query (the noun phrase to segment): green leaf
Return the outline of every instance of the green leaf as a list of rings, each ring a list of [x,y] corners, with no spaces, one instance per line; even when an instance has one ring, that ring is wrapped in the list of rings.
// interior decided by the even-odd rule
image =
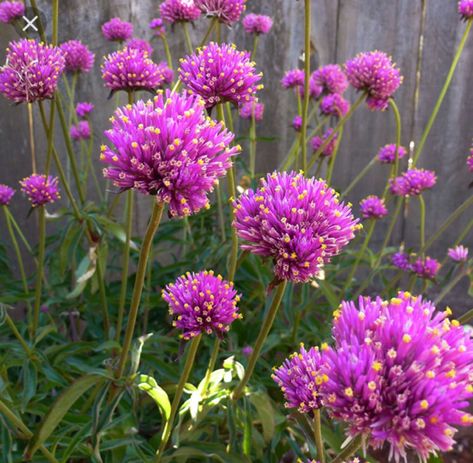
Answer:
[[[168,396],[166,392],[159,386],[154,378],[150,376],[144,375],[140,375],[139,382],[137,387],[141,390],[145,392],[153,399],[160,409],[166,424],[169,419],[171,411],[171,404]]]
[[[323,280],[317,280],[317,282],[321,290],[333,309],[337,308],[339,305],[339,300],[332,288],[330,284],[327,281]]]
[[[122,243],[124,244],[126,240],[126,232],[123,226],[112,221],[105,217],[101,216],[97,217],[97,221],[109,232]],[[134,242],[130,239],[130,249],[137,252],[139,251],[139,246]]]
[[[265,442],[271,441],[275,431],[275,413],[272,406],[269,397],[265,394],[259,393],[249,395],[249,400],[255,408],[263,429],[263,435]]]
[[[176,462],[179,458],[179,462],[185,462],[192,458],[196,458],[198,457],[211,459],[213,461],[224,463],[251,463],[247,456],[227,453],[225,446],[208,442],[202,443],[197,442],[192,444],[192,446],[182,447],[178,449],[169,456],[163,458],[161,462],[166,463]]]

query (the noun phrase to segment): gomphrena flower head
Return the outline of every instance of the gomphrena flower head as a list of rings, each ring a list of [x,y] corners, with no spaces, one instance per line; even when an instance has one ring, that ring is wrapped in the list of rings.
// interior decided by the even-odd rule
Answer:
[[[257,35],[266,34],[271,30],[273,23],[272,18],[265,15],[249,14],[245,16],[242,22],[244,30],[249,34],[253,34]]]
[[[114,52],[105,57],[102,67],[102,77],[106,86],[112,90],[112,92],[122,90],[126,91],[137,90],[145,90],[152,91],[160,87],[163,80],[163,76],[157,64],[152,61],[147,53],[135,48],[124,47],[122,50]]]
[[[135,48],[139,50],[148,54],[148,56],[152,56],[153,50],[152,46],[148,40],[137,38],[132,38],[126,42],[126,46],[129,48]]]
[[[473,18],[473,0],[460,0],[458,3],[458,10],[459,14],[463,17],[461,18],[466,21],[472,18]]]
[[[187,273],[178,278],[175,283],[167,285],[162,294],[164,299],[169,305],[169,314],[174,317],[173,325],[182,331],[183,339],[189,339],[203,333],[210,334],[214,333],[220,338],[229,330],[231,323],[242,316],[238,312],[237,304],[240,298],[235,289],[232,282],[225,281],[220,275],[216,276],[213,271],[205,271],[197,273]]]
[[[469,249],[462,245],[458,245],[448,250],[448,255],[453,261],[458,262],[466,262],[468,259],[468,255]]]
[[[158,201],[169,203],[170,216],[185,216],[196,212],[209,205],[207,194],[232,165],[231,158],[241,150],[239,146],[229,147],[235,135],[225,129],[222,123],[217,123],[206,116],[203,100],[199,97],[167,92],[161,91],[154,99],[117,109],[112,119],[112,128],[104,133],[115,147],[102,146],[101,160],[109,165],[104,171],[104,176],[112,180],[114,184],[122,190],[133,188],[145,194],[156,195]]]
[[[33,207],[43,206],[43,205],[57,201],[60,197],[58,185],[58,178],[55,177],[37,174],[32,174],[31,176],[27,177],[20,181],[21,190],[27,197]]]
[[[195,20],[199,18],[201,14],[200,10],[195,4],[194,0],[165,0],[160,6],[160,13],[162,18],[172,24],[179,22],[190,22]]]
[[[325,132],[322,137],[316,136],[311,139],[311,146],[314,153],[318,151],[325,143],[327,139],[331,136],[333,132],[333,128],[328,128]],[[320,154],[322,156],[326,157],[330,157],[333,153],[335,149],[337,142],[338,136],[337,132],[325,146]]]
[[[262,73],[255,73],[255,63],[251,61],[249,52],[237,50],[235,44],[219,44],[212,42],[210,44],[200,49],[196,53],[181,59],[179,72],[181,80],[186,86],[189,93],[200,95],[205,101],[207,108],[211,108],[221,102],[230,102],[237,105],[253,99],[263,86],[258,84],[262,77]]]
[[[313,98],[318,98],[322,95],[334,94],[343,94],[348,86],[348,81],[345,73],[339,65],[335,64],[328,64],[330,65],[323,66],[313,72],[310,78],[310,93]]]
[[[292,126],[293,128],[296,132],[300,132],[302,128],[302,118],[300,115],[296,115],[293,120],[292,122]]]
[[[133,25],[126,21],[124,21],[117,17],[111,19],[107,22],[102,25],[102,33],[105,38],[110,41],[114,41],[123,42],[130,39],[133,35]]]
[[[281,80],[281,85],[286,89],[290,89],[294,88],[297,91],[302,92],[304,87],[305,75],[303,70],[299,69],[293,69],[286,72]]]
[[[76,124],[71,126],[70,129],[70,135],[72,139],[77,140],[84,140],[89,139],[91,135],[91,131],[89,123],[87,120],[81,120]]]
[[[374,51],[360,53],[354,58],[348,61],[345,65],[346,74],[349,82],[357,90],[366,92],[367,96],[367,104],[370,109],[375,110],[384,110],[388,107],[389,99],[401,84],[403,79],[399,70],[388,55],[379,51]]]
[[[374,195],[370,195],[360,201],[360,210],[364,219],[380,219],[384,217],[388,214],[384,199],[378,197]]]
[[[31,39],[23,39],[10,43],[7,52],[6,62],[0,73],[0,91],[6,98],[17,103],[25,102],[30,103],[51,98],[56,90],[59,79],[65,67],[65,59],[62,51],[57,47],[43,44]]]
[[[396,144],[387,144],[379,149],[377,156],[378,156],[378,160],[382,163],[389,164],[394,164],[396,157]],[[403,146],[399,146],[397,152],[397,156],[399,160],[406,156],[407,150]]]
[[[65,57],[65,70],[72,73],[81,72],[89,72],[92,68],[94,63],[95,55],[90,51],[88,47],[78,40],[71,40],[59,45]]]
[[[351,212],[351,208],[338,200],[336,192],[323,181],[305,177],[300,173],[274,172],[261,181],[261,186],[256,190],[249,189],[233,202],[235,217],[233,225],[236,229],[238,235],[244,242],[241,248],[255,254],[272,258],[275,266],[274,271],[278,280],[290,280],[296,282],[306,282],[315,277],[325,264],[343,248],[353,237],[358,225]]]
[[[174,78],[174,71],[168,66],[167,62],[163,61],[159,63],[158,64],[159,71],[163,79],[161,83],[161,85],[167,85],[171,84]]]
[[[6,185],[2,184],[0,184],[0,206],[8,206],[12,198],[15,193],[14,189]]]
[[[87,102],[79,102],[76,106],[76,113],[78,117],[83,118],[87,117],[92,111],[93,111],[94,107],[93,103]]]
[[[239,114],[242,119],[250,119],[254,118],[256,122],[257,121],[262,121],[264,114],[264,104],[257,101],[257,98],[248,102],[245,102],[239,106]]]
[[[464,410],[473,394],[472,380],[473,346],[471,335],[456,320],[450,321],[451,309],[438,313],[432,303],[401,291],[396,297],[384,302],[381,298],[372,299],[361,297],[357,305],[353,302],[343,302],[339,310],[335,311],[333,336],[337,345],[324,351],[324,365],[321,371],[330,378],[323,386],[323,401],[332,417],[340,419],[347,423],[350,435],[365,434],[373,447],[378,448],[387,443],[391,448],[390,457],[398,461],[402,458],[406,459],[406,450],[412,449],[424,463],[433,452],[450,450],[454,442],[455,426],[472,424],[472,417]]]
[[[469,171],[472,172],[473,172],[473,147],[471,148],[470,149],[470,154],[468,155],[466,163]]]
[[[295,352],[287,359],[283,363],[280,367],[274,370],[272,377],[281,389],[286,401],[285,406],[288,408],[295,408],[301,413],[311,413],[322,406],[320,393],[321,385],[328,380],[328,376],[321,373],[321,367],[323,362],[321,354],[318,347],[312,347],[307,351],[302,343],[299,352]]]
[[[392,264],[399,269],[403,271],[409,271],[411,267],[409,254],[408,254],[404,252],[397,252],[392,255],[391,260]]]
[[[330,116],[334,116],[339,118],[345,116],[349,112],[350,108],[350,103],[344,97],[337,93],[333,93],[326,96],[322,99],[320,106],[320,110],[321,114]]]
[[[21,1],[4,1],[0,3],[0,23],[10,24],[22,18],[25,13],[25,4]]]
[[[437,179],[435,173],[429,170],[414,168],[402,173],[402,175],[390,180],[390,190],[393,195],[400,196],[416,196],[421,194],[424,190],[431,189],[435,184]]]
[[[410,270],[414,273],[420,278],[434,280],[439,272],[441,265],[436,259],[427,256],[425,257],[418,257],[411,265]]]
[[[238,21],[246,8],[246,0],[195,0],[195,3],[206,16],[215,17],[223,24],[230,25]]]
[[[155,34],[161,37],[165,37],[166,31],[163,20],[160,18],[153,18],[149,24],[149,28],[154,31]]]

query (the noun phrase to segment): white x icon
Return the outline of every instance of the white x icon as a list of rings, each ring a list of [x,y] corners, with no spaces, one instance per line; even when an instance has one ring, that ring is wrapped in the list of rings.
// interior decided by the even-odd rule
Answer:
[[[26,24],[23,28],[22,30],[25,31],[31,27],[32,28],[37,32],[38,30],[34,23],[38,18],[38,16],[36,16],[30,20],[25,16],[23,16],[24,21],[25,19]]]

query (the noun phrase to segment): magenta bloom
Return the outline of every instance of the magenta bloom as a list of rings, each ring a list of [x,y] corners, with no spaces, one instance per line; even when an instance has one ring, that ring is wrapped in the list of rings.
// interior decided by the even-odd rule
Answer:
[[[163,79],[161,84],[163,85],[167,85],[171,84],[174,78],[174,71],[170,68],[169,67],[167,63],[163,61],[158,64],[159,72],[160,72]]]
[[[324,181],[312,178],[308,179],[301,174],[282,172],[274,172],[261,181],[261,187],[255,191],[249,189],[233,202],[235,217],[233,224],[239,237],[244,241],[242,249],[258,255],[273,258],[276,277],[280,280],[290,280],[296,282],[306,282],[315,277],[318,273],[354,236],[355,230],[359,227],[351,212],[351,208],[340,202],[334,190],[328,187]]]
[[[381,163],[390,164],[394,164],[396,157],[396,144],[388,144],[380,148],[378,152],[378,158]],[[407,150],[403,146],[399,146],[397,154],[399,160],[406,156]]]
[[[271,30],[273,23],[271,17],[265,15],[249,14],[243,19],[242,23],[245,31],[249,34],[253,34],[257,35],[266,34]]]
[[[468,259],[468,252],[469,252],[468,248],[467,248],[462,245],[458,245],[453,248],[448,249],[448,255],[453,261],[458,262],[466,262]]]
[[[11,199],[15,193],[14,189],[6,185],[2,184],[0,184],[0,206],[8,206],[10,202]]]
[[[257,121],[261,121],[263,119],[264,111],[264,103],[259,103],[256,99],[248,102],[243,103],[239,108],[239,114],[242,119],[250,119],[254,118],[256,122]]]
[[[10,24],[17,20],[22,18],[25,13],[25,6],[23,2],[19,1],[4,1],[0,3],[0,23]]]
[[[388,55],[382,52],[376,51],[360,53],[354,58],[345,64],[345,68],[348,80],[352,86],[356,89],[367,93],[367,104],[370,109],[375,110],[385,110],[388,106],[388,101],[401,84],[403,79],[399,70]]]
[[[72,125],[70,128],[70,135],[72,139],[77,140],[81,140],[81,139],[85,140],[90,138],[91,132],[89,122],[86,120],[80,120],[77,125]]]
[[[293,128],[296,132],[300,132],[302,128],[302,118],[300,115],[296,115],[293,120],[292,122],[292,126]]]
[[[42,206],[49,203],[53,203],[59,199],[60,199],[58,184],[59,181],[57,177],[35,174],[33,174],[19,182],[21,186],[21,191],[27,196],[33,207]]]
[[[155,34],[161,37],[165,37],[166,31],[163,20],[160,18],[154,18],[149,24],[149,28],[153,30]]]
[[[380,219],[384,217],[388,214],[384,199],[377,197],[379,196],[371,195],[362,200],[360,203],[360,210],[364,219]]]
[[[227,25],[237,22],[246,8],[246,0],[195,0],[195,3],[206,16],[211,17],[217,17],[220,22]]]
[[[87,102],[79,102],[76,106],[76,112],[77,116],[81,118],[85,118],[87,116],[93,111],[94,107],[93,103]]]
[[[439,262],[435,259],[430,257],[424,257],[426,258],[419,257],[411,266],[411,271],[416,274],[419,278],[434,280],[439,271],[441,266]]]
[[[129,48],[134,48],[146,53],[150,56],[152,55],[153,51],[152,45],[151,45],[149,41],[143,39],[137,38],[132,38],[126,42],[126,46]]]
[[[413,168],[403,173],[402,175],[390,180],[390,190],[393,195],[400,196],[416,196],[421,194],[425,190],[430,189],[436,184],[436,176],[434,172],[429,170]]]
[[[322,137],[318,136],[313,137],[311,141],[311,146],[314,153],[318,151],[322,147],[326,140],[330,137],[333,132],[333,128],[328,128]],[[330,157],[333,153],[335,149],[338,137],[338,133],[333,136],[333,137],[324,148],[320,155],[326,157]]]
[[[454,443],[455,427],[461,425],[471,425],[472,417],[465,410],[472,395],[471,374],[473,363],[473,346],[471,335],[456,321],[447,319],[452,311],[437,312],[432,303],[401,291],[398,296],[388,301],[360,297],[357,305],[353,302],[343,302],[340,310],[335,311],[333,335],[337,346],[324,352],[325,363],[322,370],[330,379],[322,385],[323,401],[331,416],[347,423],[350,435],[365,434],[374,448],[381,448],[385,443],[391,446],[390,456],[396,460],[406,459],[406,452],[409,448],[416,453],[421,461],[426,461],[433,452],[449,450]]]
[[[235,135],[225,129],[222,123],[216,123],[207,117],[202,99],[196,96],[188,96],[168,91],[158,93],[153,101],[139,101],[133,105],[117,109],[112,120],[112,128],[104,133],[113,144],[114,148],[103,146],[100,159],[109,165],[104,171],[104,176],[112,180],[114,184],[122,190],[133,188],[145,194],[156,195],[158,201],[169,203],[171,216],[185,216],[196,212],[209,204],[207,194],[232,165],[231,158],[241,150],[239,146],[229,147]]]
[[[391,261],[394,266],[401,270],[406,271],[410,270],[411,266],[410,262],[410,258],[408,254],[403,252],[398,252],[394,254],[393,254],[391,258]]]
[[[473,19],[473,0],[460,0],[458,3],[458,11],[464,21],[471,19],[472,17]]]
[[[312,347],[307,351],[302,343],[299,352],[294,352],[279,368],[275,369],[272,375],[273,380],[277,383],[284,395],[286,402],[285,404],[286,408],[296,408],[301,413],[310,413],[322,406],[320,393],[321,385],[328,380],[328,376],[321,373],[322,357],[319,351],[318,347]]]
[[[294,69],[286,72],[281,80],[281,85],[286,89],[294,88],[300,92],[302,92],[304,87],[305,75],[303,70],[299,69]]]
[[[323,98],[320,105],[320,110],[323,115],[326,115],[338,117],[342,117],[346,115],[350,109],[350,103],[342,95],[335,93],[334,94],[330,94],[324,97]]]
[[[244,356],[246,357],[250,357],[253,352],[253,347],[252,347],[248,345],[246,346],[244,346],[241,351]]]
[[[262,79],[262,73],[255,73],[255,63],[251,61],[249,53],[238,51],[235,45],[225,44],[210,43],[195,53],[182,59],[179,71],[180,77],[190,93],[199,95],[205,100],[207,108],[211,108],[221,102],[230,102],[237,105],[254,98],[257,91],[264,87],[256,83]]]
[[[117,17],[111,19],[107,22],[102,25],[102,33],[105,38],[110,41],[114,41],[123,42],[130,39],[133,34],[133,26],[131,23],[124,21]]]
[[[471,148],[470,149],[470,153],[468,157],[467,158],[467,162],[466,160],[467,166],[470,172],[473,172],[473,147]]]
[[[200,17],[201,13],[200,9],[196,6],[194,0],[165,0],[160,6],[160,13],[162,18],[170,23],[194,21]]]
[[[58,81],[65,67],[65,60],[62,52],[59,48],[39,43],[34,40],[22,39],[15,42],[11,42],[7,51],[6,63],[0,71],[0,91],[6,98],[17,103],[25,102],[30,103],[50,98],[52,97],[57,87]]]
[[[312,97],[318,99],[321,95],[338,94],[343,94],[348,86],[347,78],[345,73],[339,65],[335,64],[331,64],[321,67],[312,73],[310,80],[310,92]]]
[[[181,336],[185,339],[189,339],[203,333],[210,334],[215,333],[219,338],[228,331],[233,321],[242,317],[238,312],[237,304],[240,298],[233,286],[232,282],[225,281],[220,275],[215,276],[213,271],[205,271],[197,273],[188,272],[177,279],[175,283],[167,285],[162,294],[163,298],[169,305],[169,314],[175,318],[172,325],[183,331]]]
[[[65,58],[65,70],[72,73],[79,72],[89,72],[93,67],[95,56],[88,48],[88,47],[78,40],[71,40],[64,43],[60,46]]]

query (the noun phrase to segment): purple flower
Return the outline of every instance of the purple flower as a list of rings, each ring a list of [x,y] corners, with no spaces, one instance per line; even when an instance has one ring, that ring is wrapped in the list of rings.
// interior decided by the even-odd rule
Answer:
[[[25,6],[23,2],[19,1],[4,1],[0,3],[0,23],[4,23],[7,24],[12,23],[17,20],[22,18],[25,13]]]
[[[458,10],[459,14],[463,17],[461,18],[466,21],[472,18],[473,18],[473,0],[460,0],[458,3]]]
[[[322,407],[320,391],[322,384],[328,381],[328,376],[321,373],[322,357],[319,351],[318,347],[312,347],[307,351],[302,343],[299,351],[293,354],[278,368],[273,370],[272,379],[277,383],[284,395],[286,402],[285,404],[286,408],[295,408],[301,413],[310,413]]]
[[[180,78],[187,87],[189,93],[199,95],[205,100],[207,108],[211,108],[221,102],[230,102],[237,105],[254,98],[257,91],[264,87],[256,83],[262,78],[262,73],[255,73],[255,63],[251,61],[249,53],[237,50],[234,44],[217,44],[212,42],[195,53],[182,59],[179,71]]]
[[[94,105],[92,103],[88,102],[79,102],[76,106],[76,113],[78,117],[84,118],[90,114],[93,110],[94,109]]]
[[[396,157],[396,144],[387,144],[379,149],[378,154],[378,158],[381,163],[390,164],[394,164]],[[398,155],[398,159],[402,159],[407,154],[407,150],[403,146],[399,146],[397,154]]]
[[[225,129],[222,123],[216,123],[207,117],[201,97],[183,95],[166,90],[147,102],[139,101],[134,105],[117,109],[112,120],[112,128],[104,133],[115,147],[102,146],[101,160],[109,165],[104,171],[104,176],[112,180],[114,184],[122,190],[133,188],[145,194],[156,195],[158,201],[169,203],[171,216],[185,216],[196,212],[209,204],[207,194],[232,165],[231,158],[241,150],[239,146],[229,147],[235,135]]]
[[[274,172],[261,181],[261,187],[255,191],[249,189],[233,202],[235,217],[233,224],[239,237],[245,242],[241,248],[261,256],[270,257],[274,260],[276,278],[280,280],[290,280],[296,282],[306,282],[315,277],[318,273],[354,236],[354,232],[359,226],[353,216],[350,208],[338,200],[336,192],[323,181],[312,178],[307,179],[301,174],[282,172]]]
[[[384,217],[388,214],[384,199],[377,197],[379,196],[371,195],[363,199],[360,203],[360,208],[363,218],[368,219],[380,219]]]
[[[318,136],[313,137],[311,141],[311,146],[314,153],[318,151],[322,147],[326,140],[330,137],[333,132],[333,128],[328,128],[322,137]],[[338,132],[333,137],[328,143],[320,154],[322,156],[326,157],[330,157],[333,153],[335,149],[338,137]]]
[[[0,205],[3,206],[8,206],[10,202],[11,199],[15,193],[14,189],[6,185],[2,184],[0,184]]]
[[[281,85],[286,89],[294,88],[300,92],[302,92],[304,87],[305,75],[303,70],[299,69],[293,69],[286,72],[281,80]]]
[[[246,357],[250,357],[253,352],[253,348],[251,346],[247,345],[242,348],[242,354]]]
[[[411,267],[409,254],[402,252],[398,252],[394,254],[393,254],[391,258],[391,261],[394,266],[403,271],[408,271]]]
[[[420,257],[415,260],[415,261],[411,266],[410,270],[414,273],[420,278],[433,280],[439,272],[441,265],[436,259],[429,257],[424,258]]]
[[[385,110],[388,106],[388,101],[401,84],[403,79],[399,70],[388,55],[382,52],[376,51],[360,53],[354,58],[345,64],[345,68],[348,80],[352,86],[356,89],[367,93],[367,103],[369,108],[373,110]]]
[[[350,108],[350,104],[342,95],[335,93],[334,94],[330,94],[324,97],[323,98],[320,105],[320,110],[323,115],[335,116],[336,117],[341,117],[345,116],[348,112]]]
[[[169,305],[169,314],[175,318],[172,325],[183,331],[181,336],[185,339],[189,339],[203,333],[210,334],[215,333],[218,337],[222,337],[228,331],[233,321],[242,317],[238,312],[237,304],[240,298],[233,286],[232,282],[225,281],[220,275],[215,276],[213,271],[205,271],[197,273],[188,272],[177,279],[175,283],[167,285],[162,294],[163,298]]]
[[[65,70],[72,73],[79,72],[89,72],[93,67],[95,56],[88,48],[88,47],[78,40],[71,40],[62,44],[60,47],[64,54],[65,60]]]
[[[35,174],[33,174],[19,182],[21,186],[21,191],[27,196],[33,207],[43,206],[43,205],[57,201],[60,197],[58,186],[58,178],[50,176]]]
[[[150,59],[147,53],[135,48],[124,47],[124,49],[114,52],[105,57],[102,67],[102,77],[107,87],[114,91],[125,90],[123,91],[140,90],[146,90],[151,91],[160,87],[164,78],[157,64]]]
[[[162,18],[170,23],[194,21],[200,17],[201,13],[200,9],[196,6],[194,0],[165,0],[160,6],[160,13]]]
[[[413,168],[403,173],[402,175],[390,180],[390,190],[393,195],[400,196],[413,196],[420,195],[425,190],[430,189],[436,184],[436,176],[434,172],[429,170]]]
[[[453,261],[458,262],[466,262],[468,259],[468,252],[469,252],[468,248],[467,248],[462,245],[458,245],[453,248],[448,249],[448,255]]]
[[[342,95],[348,87],[348,83],[346,75],[340,66],[336,64],[328,64],[330,65],[323,66],[316,70],[310,77],[310,92],[312,97],[318,99],[322,94],[326,95],[334,93]]]
[[[248,102],[245,102],[239,106],[239,114],[242,119],[250,119],[254,118],[256,122],[257,121],[261,121],[263,119],[264,111],[264,104],[257,101],[257,98]]]
[[[171,84],[174,78],[174,71],[170,68],[169,67],[167,63],[163,61],[158,64],[159,72],[160,72],[163,79],[162,84],[163,85],[167,85]]]
[[[124,21],[117,17],[111,19],[107,22],[102,25],[102,33],[105,38],[110,41],[114,41],[123,42],[131,38],[133,34],[133,26],[131,23]]]
[[[292,122],[292,126],[293,128],[296,132],[300,132],[302,128],[302,118],[300,115],[296,115],[293,120]]]
[[[466,163],[469,171],[472,172],[473,172],[473,147],[471,148],[470,149],[470,153],[467,159]]]
[[[155,34],[161,37],[165,37],[166,31],[163,20],[160,18],[154,18],[149,24],[149,28],[153,30]]]
[[[263,34],[267,34],[271,30],[273,23],[271,17],[263,15],[249,14],[244,18],[242,23],[245,31],[249,34],[254,34],[258,35]]]
[[[149,41],[143,39],[137,38],[132,38],[126,42],[126,46],[129,48],[134,48],[146,53],[150,56],[152,55],[153,51],[152,45],[151,45]]]
[[[77,125],[72,125],[70,128],[70,135],[72,139],[77,140],[81,140],[81,139],[85,140],[90,138],[91,132],[89,122],[86,120],[80,120]]]
[[[246,0],[195,0],[196,6],[206,15],[210,17],[216,17],[222,24],[230,25],[238,21],[246,8]]]
[[[35,40],[23,39],[10,43],[7,49],[7,60],[0,73],[0,92],[7,98],[17,103],[25,102],[30,103],[52,97],[57,87],[58,81],[65,67],[65,60],[62,51],[57,47],[36,42]]]

